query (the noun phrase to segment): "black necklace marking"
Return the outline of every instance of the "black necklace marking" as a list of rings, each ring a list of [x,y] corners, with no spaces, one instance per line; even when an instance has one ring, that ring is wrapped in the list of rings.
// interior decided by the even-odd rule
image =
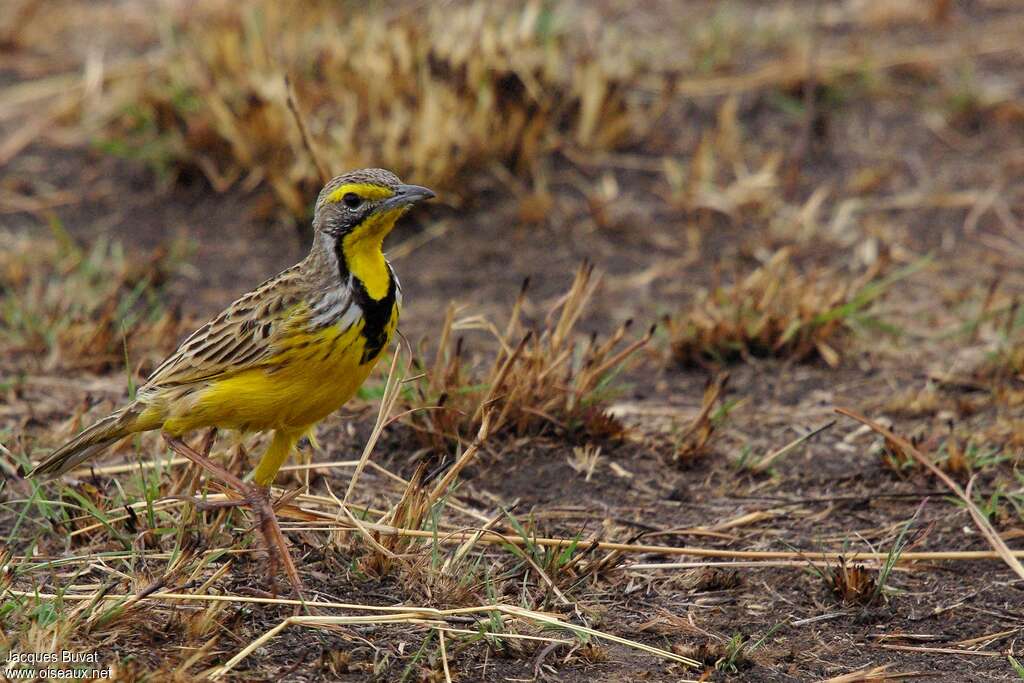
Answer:
[[[335,252],[338,265],[340,281],[343,283],[350,279],[353,289],[353,301],[362,309],[364,324],[361,333],[365,341],[360,363],[363,364],[377,358],[388,341],[387,328],[391,320],[397,293],[397,282],[391,267],[387,265],[389,281],[387,294],[381,299],[373,299],[368,293],[363,282],[359,278],[352,276],[346,262],[341,238],[335,241]]]
[[[339,277],[339,282],[344,283],[349,278],[350,272],[348,268],[343,248],[343,236],[334,236],[334,249]]]
[[[360,307],[363,313],[364,325],[360,334],[366,339],[360,363],[364,364],[377,358],[388,341],[388,333],[387,328],[391,321],[396,300],[397,284],[394,275],[388,265],[389,284],[387,293],[382,299],[376,300],[369,296],[362,281],[355,277],[352,278],[354,293],[354,300]]]

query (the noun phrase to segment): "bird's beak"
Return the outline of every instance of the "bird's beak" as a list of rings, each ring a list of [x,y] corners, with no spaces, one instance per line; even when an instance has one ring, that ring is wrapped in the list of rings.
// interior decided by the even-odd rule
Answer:
[[[418,202],[435,197],[435,193],[431,190],[425,187],[409,184],[401,184],[396,187],[394,195],[383,202],[381,207],[385,210],[388,210],[410,206]]]

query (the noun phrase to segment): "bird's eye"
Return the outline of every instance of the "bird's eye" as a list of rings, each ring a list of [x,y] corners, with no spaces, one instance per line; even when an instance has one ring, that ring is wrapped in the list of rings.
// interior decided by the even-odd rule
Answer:
[[[354,209],[360,206],[363,200],[359,195],[355,193],[349,192],[343,196],[342,200],[347,207]]]

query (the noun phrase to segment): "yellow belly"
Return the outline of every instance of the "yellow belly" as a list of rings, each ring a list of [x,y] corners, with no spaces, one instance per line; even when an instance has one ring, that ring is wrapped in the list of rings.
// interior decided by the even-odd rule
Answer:
[[[310,335],[296,335],[284,350],[265,365],[215,380],[185,405],[168,405],[164,429],[171,433],[180,433],[209,426],[246,431],[280,430],[289,432],[304,431],[339,408],[353,396],[376,364],[378,357],[361,362],[365,342],[361,322],[346,330],[330,327]],[[393,334],[397,315],[393,315],[387,329],[387,340]]]

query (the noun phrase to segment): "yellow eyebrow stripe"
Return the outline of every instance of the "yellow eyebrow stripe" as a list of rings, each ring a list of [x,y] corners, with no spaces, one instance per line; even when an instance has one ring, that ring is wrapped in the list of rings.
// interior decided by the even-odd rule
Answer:
[[[325,199],[325,203],[334,203],[340,201],[347,193],[353,193],[367,200],[375,200],[386,199],[394,196],[394,192],[386,187],[369,183],[349,183],[341,186],[330,193]]]

